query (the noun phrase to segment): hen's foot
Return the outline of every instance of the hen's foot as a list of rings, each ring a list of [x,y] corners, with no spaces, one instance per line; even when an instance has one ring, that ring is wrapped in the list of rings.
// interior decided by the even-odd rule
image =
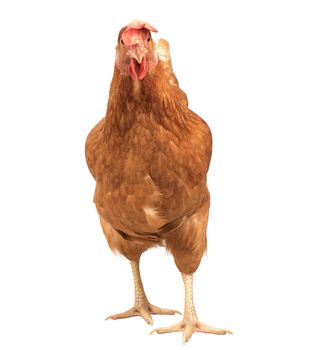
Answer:
[[[179,323],[174,324],[168,327],[164,327],[155,329],[150,332],[150,334],[156,333],[159,334],[175,332],[183,331],[183,344],[185,344],[191,337],[194,332],[199,332],[213,334],[224,335],[227,333],[232,334],[232,332],[228,330],[211,327],[203,323],[196,319],[186,318],[188,319],[184,319]]]
[[[152,314],[170,315],[174,315],[176,313],[181,314],[179,311],[175,310],[160,308],[149,303],[144,290],[140,274],[139,265],[139,260],[135,261],[131,261],[131,266],[134,280],[135,292],[135,305],[130,309],[122,313],[112,315],[106,318],[106,320],[113,319],[113,320],[127,318],[135,316],[140,316],[149,324],[153,325]]]
[[[106,320],[111,319],[115,320],[120,319],[138,316],[142,317],[148,324],[153,325],[152,314],[167,315],[181,314],[180,312],[176,310],[160,308],[149,303],[145,303],[143,304],[139,304],[134,306],[130,309],[122,313],[115,314],[110,316],[106,318]]]
[[[191,337],[194,332],[199,332],[206,333],[223,335],[227,333],[232,334],[229,330],[211,327],[203,323],[198,320],[194,305],[193,298],[193,279],[192,274],[188,274],[182,273],[184,283],[185,291],[185,301],[184,316],[181,322],[168,327],[159,328],[152,330],[150,334],[155,333],[161,334],[166,333],[176,332],[183,331],[183,344],[185,344]]]

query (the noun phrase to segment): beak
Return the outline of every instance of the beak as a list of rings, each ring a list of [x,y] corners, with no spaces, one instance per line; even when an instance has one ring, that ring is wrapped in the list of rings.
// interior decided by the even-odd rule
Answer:
[[[143,45],[135,45],[128,51],[128,55],[132,58],[136,60],[140,65],[144,57],[148,51]]]

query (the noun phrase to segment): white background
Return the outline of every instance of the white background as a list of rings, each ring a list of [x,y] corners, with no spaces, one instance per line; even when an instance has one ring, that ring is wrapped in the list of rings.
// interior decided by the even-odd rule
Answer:
[[[151,328],[140,318],[104,322],[104,316],[132,307],[133,287],[129,263],[110,252],[101,230],[93,203],[94,182],[84,161],[84,144],[87,133],[105,114],[109,84],[113,74],[114,49],[119,29],[135,18],[145,19],[159,29],[156,39],[163,37],[170,41],[174,68],[182,88],[187,92],[191,107],[210,124],[214,138],[213,158],[209,176],[212,204],[208,233],[209,241],[208,252],[195,276],[195,300],[200,319],[213,326],[230,328],[234,336],[195,334],[187,345],[187,349],[318,349],[318,296],[319,172],[318,168],[319,26],[318,1],[251,0],[193,1],[1,1],[0,10],[0,119],[1,200],[0,243],[0,349],[123,349],[128,348],[181,349],[181,334],[147,336]],[[148,251],[142,258],[142,273],[149,300],[159,306],[183,309],[183,290],[182,281],[171,257],[162,249]],[[154,326],[165,326],[178,321],[181,316],[154,316]]]

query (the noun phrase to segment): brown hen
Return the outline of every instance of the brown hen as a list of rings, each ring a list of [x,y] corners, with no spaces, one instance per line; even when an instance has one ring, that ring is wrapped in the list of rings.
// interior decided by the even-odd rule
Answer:
[[[142,253],[153,246],[164,246],[173,256],[176,264],[182,275],[185,288],[185,308],[182,322],[169,327],[156,329],[152,332],[163,333],[183,330],[183,342],[187,342],[195,330],[206,333],[224,334],[231,333],[227,330],[209,327],[198,320],[193,302],[192,275],[197,269],[206,248],[206,231],[210,201],[206,181],[212,150],[212,139],[210,129],[202,119],[189,109],[186,95],[180,88],[172,69],[168,43],[161,39],[157,47],[151,37],[151,32],[157,30],[149,24],[141,21],[134,21],[120,31],[116,49],[116,61],[110,89],[106,116],[90,132],[86,141],[86,158],[88,166],[96,182],[94,199],[104,233],[111,249],[123,255],[130,261],[135,285],[135,305],[125,312],[108,317],[117,319],[140,315],[152,325],[152,314],[173,314],[178,311],[159,308],[149,303],[144,290],[139,270],[139,261]]]

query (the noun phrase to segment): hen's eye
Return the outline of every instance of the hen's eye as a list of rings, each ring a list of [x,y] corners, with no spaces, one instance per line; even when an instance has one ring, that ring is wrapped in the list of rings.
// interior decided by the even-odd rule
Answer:
[[[121,38],[120,42],[123,46],[124,44],[124,42]]]
[[[151,37],[148,37],[147,42],[150,42],[151,41]]]

